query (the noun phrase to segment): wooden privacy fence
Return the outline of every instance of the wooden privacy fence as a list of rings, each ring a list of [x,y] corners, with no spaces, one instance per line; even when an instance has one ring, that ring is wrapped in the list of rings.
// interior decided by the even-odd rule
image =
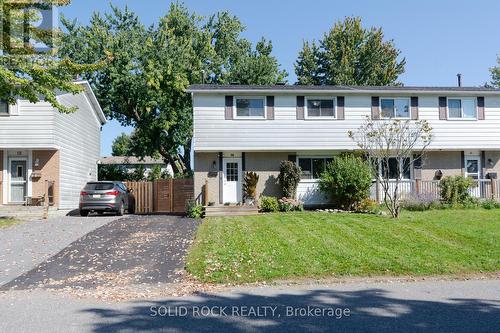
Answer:
[[[158,180],[151,182],[144,181],[138,182],[124,182],[128,188],[132,190],[136,201],[136,213],[140,214],[157,213],[169,213],[182,214],[186,212],[186,205],[188,201],[193,199],[194,186],[193,179],[168,179],[164,180]]]
[[[399,197],[404,200],[414,195],[424,195],[437,198],[441,198],[440,187],[440,181],[434,180],[430,181],[414,180],[401,180],[399,184]],[[469,190],[470,195],[474,198],[500,201],[500,180],[480,179],[475,181],[474,184]],[[384,192],[381,184],[378,185],[374,182],[371,189],[371,198],[380,202],[384,197]],[[395,182],[390,183],[390,192],[394,191]]]

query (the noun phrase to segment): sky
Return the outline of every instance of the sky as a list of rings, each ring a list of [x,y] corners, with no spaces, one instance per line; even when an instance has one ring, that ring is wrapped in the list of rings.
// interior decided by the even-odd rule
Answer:
[[[489,68],[496,64],[496,55],[500,55],[500,0],[477,0],[473,1],[457,0],[416,0],[412,1],[390,0],[329,0],[288,0],[284,1],[272,0],[251,0],[244,1],[232,0],[185,0],[185,5],[192,11],[205,16],[221,11],[226,10],[239,17],[246,27],[243,36],[255,43],[263,36],[273,42],[273,53],[283,68],[289,72],[288,83],[295,83],[294,63],[304,40],[320,39],[332,26],[335,22],[347,16],[360,16],[365,27],[381,27],[387,40],[392,39],[406,61],[406,72],[400,76],[400,81],[408,86],[416,85],[431,86],[455,86],[457,81],[456,74],[461,73],[464,87],[481,85],[490,80]],[[163,0],[72,0],[70,5],[60,10],[66,17],[76,19],[83,24],[87,24],[94,11],[103,12],[109,11],[109,3],[122,8],[127,6],[139,16],[145,25],[155,24],[168,10],[171,1]],[[122,127],[115,121],[111,121],[103,127],[101,155],[110,155],[112,140],[122,132],[130,133],[131,129]]]

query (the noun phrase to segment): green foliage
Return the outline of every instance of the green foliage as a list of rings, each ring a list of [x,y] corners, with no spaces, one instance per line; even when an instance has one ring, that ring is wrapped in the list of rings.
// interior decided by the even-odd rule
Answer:
[[[148,181],[152,181],[162,179],[162,173],[161,166],[159,165],[154,165],[151,171],[148,176]]]
[[[438,209],[443,208],[438,198],[431,194],[427,194],[423,193],[424,194],[413,194],[406,197],[401,203],[401,207],[406,210],[411,211],[424,211],[432,209]]]
[[[131,136],[125,133],[123,133],[117,137],[113,140],[112,147],[112,156],[133,156],[133,154],[131,146]]]
[[[289,198],[295,198],[298,184],[300,180],[301,171],[300,167],[296,165],[296,163],[289,161],[282,161],[280,165],[280,173],[278,179],[284,197]]]
[[[500,88],[500,56],[498,56],[497,59],[497,63],[498,65],[490,69],[492,77],[492,79],[491,83],[494,87],[499,88]]]
[[[192,218],[202,218],[204,214],[204,210],[202,205],[198,204],[193,200],[191,200],[187,202],[186,211],[187,217]]]
[[[327,166],[325,170],[321,175],[319,186],[322,191],[331,195],[333,201],[343,209],[352,210],[356,204],[369,197],[370,192],[370,188],[372,184],[372,173],[370,165],[361,158],[347,154],[335,157]]]
[[[57,91],[63,91],[75,94],[83,91],[81,85],[74,84],[74,78],[86,71],[94,70],[101,66],[102,62],[92,65],[82,62],[77,63],[63,56],[56,53],[55,48],[51,51],[46,53],[37,52],[33,45],[42,43],[52,48],[56,46],[56,43],[61,33],[55,29],[50,30],[39,28],[37,23],[41,18],[37,9],[46,9],[51,4],[57,7],[67,6],[70,0],[47,0],[24,2],[30,4],[30,9],[17,8],[22,1],[0,1],[0,27],[2,27],[2,41],[0,45],[0,98],[14,104],[16,98],[20,97],[34,103],[44,100],[63,113],[75,111],[77,109],[59,103],[56,97]],[[24,35],[25,31],[30,31],[30,45],[24,42]]]
[[[304,210],[303,204],[301,201],[289,198],[283,198],[278,200],[279,210],[281,212],[302,211]]]
[[[303,48],[300,52],[295,68],[299,84],[355,85],[369,85],[373,86],[398,85],[397,78],[403,73],[406,62],[404,58],[399,62],[400,51],[395,46],[392,40],[384,42],[384,36],[381,28],[364,29],[360,18],[348,17],[342,22],[337,22],[330,31],[324,34],[323,39],[319,41],[319,47],[314,43],[304,42]]]
[[[136,168],[133,172],[127,175],[128,180],[133,181],[142,181],[146,180],[145,173],[145,169],[143,165],[140,165],[136,167]]]
[[[126,171],[118,166],[114,165],[99,165],[98,168],[98,179],[101,181],[123,181],[127,179],[127,175]]]
[[[494,200],[486,200],[482,202],[481,203],[481,207],[484,209],[490,210],[493,209],[500,209],[500,202],[498,202]]]
[[[278,201],[276,197],[265,196],[261,196],[259,202],[260,200],[260,207],[261,211],[266,212],[275,212],[279,211],[279,205]]]
[[[374,200],[367,198],[365,198],[357,203],[355,207],[355,211],[357,212],[364,213],[369,213],[374,214],[380,212],[380,208],[378,203]]]
[[[469,189],[474,185],[474,181],[470,178],[467,178],[462,176],[447,176],[442,179],[440,183],[441,199],[446,203],[454,206],[457,205],[465,205],[471,203],[471,197],[469,193]]]
[[[161,155],[172,167],[175,174],[189,171],[192,134],[192,115],[191,96],[184,91],[190,84],[203,83],[225,83],[236,82],[250,84],[273,84],[284,79],[285,72],[280,71],[276,58],[271,55],[272,45],[264,40],[257,43],[255,51],[247,39],[241,37],[244,28],[238,18],[224,11],[205,19],[191,12],[183,4],[172,3],[168,13],[159,20],[159,24],[145,28],[136,14],[127,9],[121,10],[112,6],[110,14],[102,15],[95,12],[88,26],[82,26],[63,18],[63,24],[68,32],[63,39],[61,54],[79,63],[92,63],[107,58],[111,59],[106,66],[86,73],[85,77],[92,85],[106,115],[124,125],[134,127],[133,149],[134,155],[139,157]]]
[[[243,190],[245,195],[245,198],[254,199],[255,199],[257,195],[256,192],[257,185],[259,180],[259,176],[254,172],[247,172],[244,178],[243,186]]]

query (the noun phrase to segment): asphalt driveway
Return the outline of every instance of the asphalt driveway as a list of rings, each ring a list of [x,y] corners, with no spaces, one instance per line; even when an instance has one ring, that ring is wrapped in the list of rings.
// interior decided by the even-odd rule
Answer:
[[[54,256],[50,258],[31,270],[4,285],[1,290],[17,290],[39,288],[51,289],[74,288],[88,289],[103,286],[110,287],[128,285],[171,283],[177,281],[184,265],[184,256],[192,240],[199,221],[182,217],[170,216],[129,216],[108,223],[72,243]]]

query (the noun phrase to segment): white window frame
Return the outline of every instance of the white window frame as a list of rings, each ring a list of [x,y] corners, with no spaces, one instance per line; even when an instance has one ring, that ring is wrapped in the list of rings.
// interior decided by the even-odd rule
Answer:
[[[311,159],[311,168],[312,166],[312,160],[315,159],[323,159],[326,163],[326,159],[332,159],[336,157],[334,156],[327,155],[317,156],[319,155],[311,156],[307,156],[301,155],[303,156],[297,156],[296,159],[296,165],[298,166],[300,165],[299,160],[302,159]],[[302,179],[301,177],[300,181],[303,182],[315,182],[319,181],[319,178],[308,178]],[[312,171],[311,177],[315,176],[314,175],[314,170],[310,170]]]
[[[401,172],[400,175],[400,180],[403,181],[414,180],[414,160],[415,160],[412,156],[410,159],[410,178],[402,178],[403,174]],[[378,165],[378,176],[382,179],[383,179],[383,175],[382,170],[383,170],[382,161],[380,161]],[[389,178],[389,181],[395,181],[398,179],[394,178]],[[398,158],[394,156],[392,157],[388,157],[391,158]],[[402,169],[400,165],[400,170]],[[376,181],[376,179],[373,180]]]
[[[305,98],[304,113],[304,119],[311,120],[336,120],[337,118],[337,98],[334,96],[309,96]],[[308,101],[311,100],[332,100],[333,102],[333,109],[334,115],[332,116],[309,116],[308,113]]]
[[[457,121],[478,121],[478,117],[477,98],[471,97],[447,97],[447,106],[446,104],[447,110],[447,118],[448,120]],[[464,118],[463,115],[464,114],[463,107],[463,100],[472,100],[474,104],[475,108],[475,118]],[[450,117],[450,113],[449,102],[450,98],[452,100],[461,100],[461,117]]]
[[[379,101],[380,119],[385,119],[383,120],[390,119],[394,119],[399,120],[397,119],[403,120],[407,120],[411,119],[411,98],[409,97],[392,97],[388,96],[390,97],[381,97],[380,96]],[[383,117],[382,110],[382,100],[388,100],[389,99],[395,100],[394,101],[398,99],[403,100],[407,100],[408,102],[409,109],[408,116],[406,117]],[[395,102],[394,105],[395,107]]]
[[[267,108],[266,97],[264,96],[257,96],[251,95],[253,96],[234,96],[233,99],[233,119],[244,120],[266,120],[267,116]],[[263,100],[263,104],[264,108],[263,116],[238,116],[237,113],[237,100],[240,99],[259,99]]]
[[[5,102],[7,105],[7,113],[4,113],[0,112],[0,117],[6,117],[11,115],[11,106],[8,102],[4,101],[0,101],[1,102]]]
[[[482,165],[481,164],[481,157],[477,155],[466,155],[464,159],[465,168],[465,177],[470,177],[473,175],[477,175],[477,179],[474,180],[480,180],[481,178]],[[470,160],[474,160],[478,162],[478,172],[476,173],[469,173],[467,170],[467,162]]]

